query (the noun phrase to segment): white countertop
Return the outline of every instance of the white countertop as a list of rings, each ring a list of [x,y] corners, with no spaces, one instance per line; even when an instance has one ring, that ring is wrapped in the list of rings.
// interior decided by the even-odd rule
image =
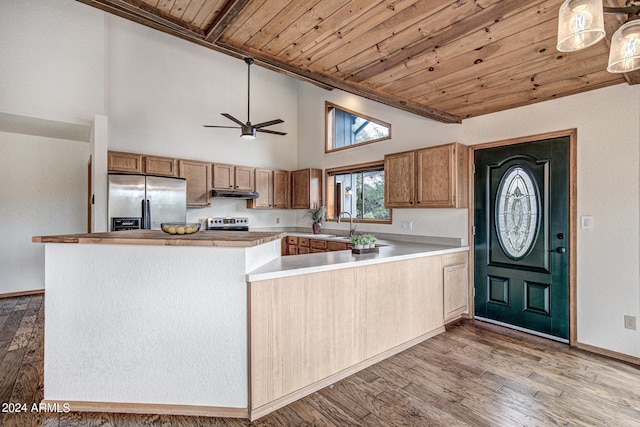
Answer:
[[[399,242],[389,242],[381,241],[380,244],[388,246],[381,246],[378,253],[372,253],[356,255],[349,250],[284,256],[275,259],[248,273],[246,277],[247,281],[251,282],[338,269],[417,258],[464,251],[468,251],[468,246],[458,246]],[[289,236],[295,233],[288,233]]]

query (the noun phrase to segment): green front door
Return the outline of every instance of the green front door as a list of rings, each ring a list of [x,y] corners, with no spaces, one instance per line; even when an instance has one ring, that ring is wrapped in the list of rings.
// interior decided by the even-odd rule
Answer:
[[[565,340],[569,338],[569,137],[565,137],[484,149],[475,151],[475,235],[474,240],[475,260],[475,318],[514,326]]]

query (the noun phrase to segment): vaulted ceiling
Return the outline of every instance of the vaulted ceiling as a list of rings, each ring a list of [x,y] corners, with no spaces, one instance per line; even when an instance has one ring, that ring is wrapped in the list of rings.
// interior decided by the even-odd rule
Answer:
[[[253,57],[258,65],[331,89],[336,88],[445,123],[458,123],[464,119],[622,83],[636,84],[640,82],[640,72],[613,74],[606,72],[610,37],[625,17],[605,15],[607,39],[587,49],[571,53],[561,53],[556,50],[557,20],[561,0],[516,1],[512,0],[353,0],[77,0],[105,11],[236,57]],[[614,0],[604,0],[605,6],[621,5]]]

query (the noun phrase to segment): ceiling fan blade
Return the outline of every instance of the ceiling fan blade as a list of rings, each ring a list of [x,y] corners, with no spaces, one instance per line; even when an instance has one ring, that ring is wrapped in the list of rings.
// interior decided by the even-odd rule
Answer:
[[[209,125],[203,125],[203,127],[214,128],[227,128],[234,129],[238,129],[241,127],[233,126],[227,126]]]
[[[277,124],[284,123],[284,121],[280,119],[275,119],[277,120],[274,120],[253,125],[253,127],[257,129],[260,128],[269,126]]]
[[[222,115],[230,120],[231,120],[241,126],[245,126],[245,123],[243,123],[229,114],[227,113],[221,113],[221,115]]]
[[[287,133],[276,131],[269,130],[265,129],[256,129],[257,132],[267,133],[271,134],[280,135],[287,135]]]

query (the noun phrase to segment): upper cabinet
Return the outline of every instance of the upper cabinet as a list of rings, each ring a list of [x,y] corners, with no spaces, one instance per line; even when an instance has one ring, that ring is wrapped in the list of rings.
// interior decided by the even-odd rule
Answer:
[[[390,154],[385,156],[384,166],[385,174],[385,191],[384,195],[385,201],[385,207],[413,207],[415,203],[416,156],[414,151],[405,152]]]
[[[178,172],[177,168],[178,162],[177,160],[173,158],[150,156],[144,156],[144,173],[150,175],[156,175],[174,177],[178,177]]]
[[[154,156],[146,156],[141,154],[124,152],[108,151],[108,171],[113,172],[123,172],[174,177],[178,177],[178,161],[173,158]]]
[[[108,170],[116,172],[139,173],[143,173],[143,155],[134,153],[130,153],[113,151],[108,151]]]
[[[312,207],[316,207],[322,204],[322,170],[310,168],[291,172],[291,202],[290,207],[293,209],[308,209]]]
[[[289,208],[290,180],[290,175],[289,171],[279,170],[273,170],[273,208]]]
[[[468,208],[468,152],[467,147],[458,143],[452,143],[444,145],[407,152],[392,154],[385,156],[385,207],[450,208]]]
[[[254,180],[255,170],[254,168],[224,164],[215,163],[213,166],[213,188],[221,190],[231,190],[254,191],[255,187]]]
[[[186,179],[187,195],[187,207],[209,207],[211,204],[211,195],[210,193],[212,177],[212,171],[211,164],[207,162],[203,162],[187,160],[179,160],[179,176]]]
[[[262,169],[255,169],[255,170],[255,191],[259,194],[258,198],[247,200],[247,207],[255,209],[288,208],[289,180],[289,172],[280,170]]]

